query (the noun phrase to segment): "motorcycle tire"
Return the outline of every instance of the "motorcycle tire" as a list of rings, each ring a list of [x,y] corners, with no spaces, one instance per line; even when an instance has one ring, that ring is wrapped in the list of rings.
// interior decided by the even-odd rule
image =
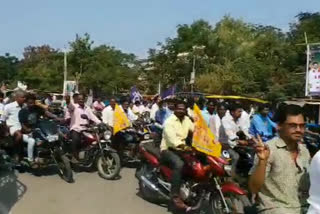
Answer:
[[[97,160],[97,167],[99,175],[103,178],[107,180],[111,180],[115,179],[119,176],[121,168],[121,163],[120,158],[118,154],[114,152],[110,152],[104,151],[104,157],[103,157],[100,155]]]
[[[251,205],[250,201],[246,195],[232,195],[224,197],[229,208],[230,213],[243,214],[247,213],[247,210],[252,208],[252,203]],[[211,197],[210,206],[210,214],[225,214],[227,213],[222,200],[219,194],[215,194],[215,195],[212,199]]]
[[[70,161],[66,155],[61,155],[57,157],[56,156],[56,161],[58,164],[59,171],[58,172],[59,176],[64,180],[69,183],[73,183],[74,181],[73,176],[73,172],[71,166]]]

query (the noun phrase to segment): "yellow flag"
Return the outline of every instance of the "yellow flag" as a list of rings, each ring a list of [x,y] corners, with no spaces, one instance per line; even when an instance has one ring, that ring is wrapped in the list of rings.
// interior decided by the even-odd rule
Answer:
[[[113,120],[114,120],[113,134],[116,134],[117,132],[129,127],[130,127],[130,122],[122,108],[117,105],[116,104],[114,112],[114,116]]]
[[[194,124],[195,126],[193,136],[193,141],[192,146],[198,150],[199,151],[212,156],[219,157],[220,157],[221,153],[221,147],[222,147],[220,143],[214,141],[214,136],[204,119],[200,110],[198,106],[195,103],[194,108]]]

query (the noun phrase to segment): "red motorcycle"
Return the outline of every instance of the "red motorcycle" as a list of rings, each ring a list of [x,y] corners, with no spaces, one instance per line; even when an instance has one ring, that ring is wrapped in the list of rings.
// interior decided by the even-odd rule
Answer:
[[[193,150],[191,151],[180,151],[178,153],[185,163],[183,171],[183,183],[180,190],[180,195],[185,204],[189,206],[193,212],[218,214],[229,213],[245,213],[245,209],[251,205],[245,191],[233,183],[229,182],[223,182],[231,173],[231,166],[226,159],[209,156]],[[139,187],[143,198],[154,203],[169,203],[170,197],[172,170],[168,166],[164,165],[160,162],[160,151],[151,144],[140,145],[141,159],[141,165],[136,172],[136,176],[139,181]]]

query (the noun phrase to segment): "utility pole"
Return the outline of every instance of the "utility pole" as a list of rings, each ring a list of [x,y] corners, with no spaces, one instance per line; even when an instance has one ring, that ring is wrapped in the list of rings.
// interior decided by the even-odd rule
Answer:
[[[306,55],[307,53],[306,61],[307,59],[306,64],[306,77],[305,92],[305,96],[308,96],[309,92],[308,94],[309,88],[308,90],[309,84],[308,85],[309,81],[309,71],[310,55],[310,45],[308,43],[307,33],[305,31],[304,33],[305,39],[305,43],[307,48],[307,52]]]
[[[63,90],[63,94],[66,95],[67,88],[65,87],[67,87],[66,83],[67,79],[67,50],[65,47],[64,52],[64,75]]]
[[[193,61],[192,70],[190,78],[191,92],[192,94],[194,91],[195,75],[196,70],[195,65],[196,67],[196,57],[194,54],[193,59]]]

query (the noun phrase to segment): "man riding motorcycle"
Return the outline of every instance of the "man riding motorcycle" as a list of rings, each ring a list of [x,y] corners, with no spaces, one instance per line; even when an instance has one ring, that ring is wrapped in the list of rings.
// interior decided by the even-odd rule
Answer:
[[[263,104],[265,105],[260,105],[258,109],[258,113],[257,114],[253,116],[250,127],[249,132],[252,136],[256,137],[260,136],[263,142],[265,142],[272,139],[274,137],[275,133],[276,126],[277,126],[268,116],[270,110],[268,105]]]
[[[162,161],[172,167],[173,171],[171,183],[171,195],[173,203],[176,208],[186,210],[188,209],[187,205],[183,201],[180,196],[180,188],[182,180],[181,176],[182,174],[182,169],[184,165],[183,161],[180,157],[175,151],[177,150],[186,148],[186,140],[190,132],[193,132],[194,128],[194,125],[190,119],[186,115],[186,104],[181,101],[177,101],[175,105],[175,109],[173,114],[167,119],[164,125],[163,138],[161,142],[161,161]]]
[[[248,145],[248,141],[247,140],[251,138],[251,137],[248,132],[248,128],[247,126],[242,124],[240,120],[242,113],[243,109],[240,105],[235,103],[236,104],[231,105],[229,109],[230,112],[222,119],[222,130],[220,134],[220,141],[225,149],[228,151],[232,159],[232,175],[235,176],[236,168],[239,159],[239,155],[234,149],[237,145],[244,146]]]
[[[7,126],[9,130],[10,136],[13,136],[14,140],[14,147],[13,145],[14,153],[14,158],[16,161],[20,161],[22,157],[23,146],[22,143],[23,139],[26,143],[28,141],[27,136],[23,136],[22,132],[21,131],[22,128],[19,119],[18,115],[25,102],[25,92],[21,90],[19,90],[15,92],[15,101],[5,106],[3,114],[1,120],[6,123],[6,127]]]
[[[89,124],[90,120],[97,124],[101,123],[101,121],[94,115],[92,111],[89,107],[85,106],[84,100],[84,96],[80,94],[79,94],[77,98],[77,104],[69,104],[68,108],[71,116],[70,127],[72,142],[72,150],[73,156],[71,162],[74,163],[78,163],[78,150],[77,148],[79,143],[81,139],[81,132],[85,130],[86,128],[85,126]],[[82,115],[86,115],[88,119],[82,118]]]
[[[62,121],[64,119],[58,117],[47,110],[37,105],[36,104],[36,96],[32,94],[28,94],[26,97],[26,103],[27,105],[21,109],[18,116],[19,116],[19,120],[21,124],[24,137],[28,143],[28,147],[27,151],[28,155],[28,160],[32,166],[34,162],[33,154],[34,152],[34,148],[36,141],[33,137],[32,134],[33,129],[37,126],[38,119],[42,116],[46,116],[50,118],[54,119],[58,121]],[[41,142],[36,142],[39,143]]]

